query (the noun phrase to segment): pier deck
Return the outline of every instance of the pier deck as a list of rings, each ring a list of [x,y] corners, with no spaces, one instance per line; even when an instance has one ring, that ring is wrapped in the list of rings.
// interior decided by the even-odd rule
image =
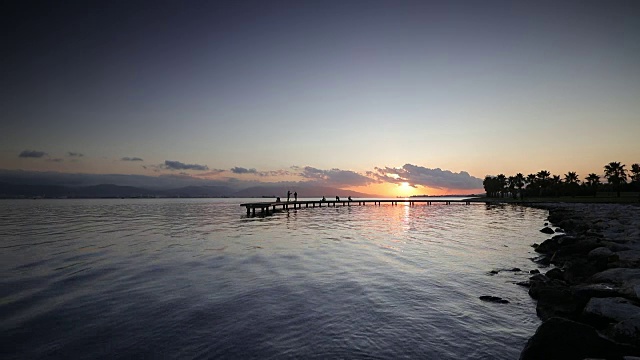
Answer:
[[[397,205],[403,203],[413,206],[416,204],[422,204],[431,205],[434,203],[442,203],[448,205],[455,203],[459,203],[467,205],[474,203],[484,204],[484,202],[478,202],[468,199],[456,200],[434,199],[383,199],[363,200],[355,199],[353,200],[304,200],[284,202],[266,202],[244,203],[239,205],[246,208],[247,216],[256,215],[256,209],[260,209],[262,214],[268,214],[277,210],[300,209],[304,206],[305,208],[314,207],[322,207],[326,205],[327,207],[346,206],[364,206],[368,204],[372,204],[379,207],[383,204]]]

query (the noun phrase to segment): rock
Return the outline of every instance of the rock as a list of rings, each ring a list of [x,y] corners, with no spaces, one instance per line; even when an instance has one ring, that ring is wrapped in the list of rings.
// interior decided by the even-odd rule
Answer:
[[[480,300],[489,302],[506,304],[510,302],[509,301],[505,299],[499,298],[501,297],[489,296],[480,296],[479,298]]]
[[[576,255],[577,254],[588,254],[592,250],[596,248],[602,246],[596,239],[590,238],[585,238],[572,244],[565,245],[564,243],[557,251],[556,254],[559,258]]]
[[[526,287],[530,287],[530,282],[528,281],[520,281],[515,284],[521,286]]]
[[[600,357],[609,359],[613,356],[618,357],[629,354],[623,351],[627,349],[621,349],[612,342],[599,336],[597,332],[593,327],[570,320],[559,318],[552,318],[547,320],[538,328],[536,332],[528,341],[520,356],[520,360],[537,360],[541,359],[550,360],[580,360],[591,357]]]
[[[541,272],[537,269],[532,269],[534,270],[530,270],[529,273],[532,274],[538,274]]]
[[[558,240],[553,238],[552,239],[548,239],[543,242],[536,247],[535,246],[535,251],[539,253],[548,254],[550,254],[556,251],[559,247]]]
[[[546,227],[542,229],[539,231],[546,234],[554,234],[554,230],[548,227]]]
[[[537,300],[536,309],[537,314],[541,319],[545,320],[552,317],[559,316],[573,318],[578,317],[579,310],[573,300],[572,294],[570,289],[564,281],[555,279],[550,279],[543,275],[537,274],[530,278],[530,282],[529,295],[533,298]]]
[[[564,230],[561,228],[556,228],[555,231],[555,233],[564,233]]]
[[[614,340],[623,343],[627,343],[635,346],[640,347],[640,316],[635,316],[631,318],[620,322],[614,326],[611,333]]]
[[[565,261],[563,268],[564,272],[564,280],[573,284],[586,281],[593,275],[598,272],[602,271],[606,269],[607,262],[590,261],[582,258],[572,258],[572,259]]]
[[[619,251],[614,255],[617,255],[619,264],[622,267],[636,267],[640,266],[640,250],[625,250],[623,251]]]
[[[561,269],[557,268],[554,268],[546,272],[545,276],[548,278],[553,279],[563,280],[563,272]]]
[[[640,308],[629,301],[629,300],[619,297],[613,298],[591,298],[584,309],[583,313],[586,318],[590,318],[600,322],[613,322],[615,323],[630,319],[637,316],[640,316]]]
[[[595,274],[591,277],[591,283],[611,283],[619,285],[623,287],[633,287],[636,285],[640,284],[640,269],[630,268],[611,268]]]
[[[585,305],[590,299],[595,298],[619,297],[623,297],[625,294],[622,289],[616,286],[609,284],[582,284],[580,285],[572,286],[571,291],[573,296],[577,301],[581,302]]]
[[[588,258],[593,259],[603,259],[607,260],[614,254],[611,250],[606,247],[597,247],[589,252],[588,254]]]

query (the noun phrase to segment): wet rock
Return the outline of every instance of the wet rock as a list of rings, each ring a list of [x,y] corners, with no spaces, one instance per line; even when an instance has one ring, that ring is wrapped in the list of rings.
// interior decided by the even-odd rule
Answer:
[[[529,273],[532,274],[538,274],[541,272],[537,269],[532,269],[534,270],[530,270]]]
[[[530,282],[528,281],[520,281],[515,284],[521,286],[526,287],[530,287]]]
[[[625,353],[626,349],[621,349],[612,342],[601,337],[593,327],[570,320],[559,318],[552,318],[547,320],[538,328],[536,332],[528,341],[520,356],[520,360],[537,360],[541,359],[550,360],[580,360],[591,357],[596,358],[600,357],[610,359],[612,356],[619,357]]]
[[[555,233],[564,233],[564,230],[561,228],[556,228],[555,231]]]
[[[493,296],[480,296],[479,298],[480,300],[489,302],[505,304],[509,303],[509,301],[505,299],[503,299],[499,297]]]
[[[546,234],[553,234],[554,232],[554,230],[548,227],[546,227],[542,229],[539,231]]]
[[[558,268],[555,268],[550,270],[544,275],[547,277],[551,279],[553,279],[564,280],[563,273],[563,271],[562,270]]]
[[[585,317],[601,322],[611,322],[616,323],[633,318],[640,315],[640,308],[628,300],[620,297],[614,298],[592,298],[585,307],[583,313]]]

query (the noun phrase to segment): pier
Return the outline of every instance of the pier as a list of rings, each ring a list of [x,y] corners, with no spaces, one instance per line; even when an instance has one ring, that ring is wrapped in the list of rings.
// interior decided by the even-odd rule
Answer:
[[[473,201],[470,199],[455,200],[425,199],[385,199],[361,200],[356,199],[352,200],[307,200],[283,202],[265,202],[245,203],[239,205],[246,208],[247,216],[256,216],[256,209],[259,209],[261,214],[267,215],[271,212],[282,210],[320,207],[353,206],[364,206],[371,203],[375,206],[381,206],[382,204],[397,205],[401,203],[407,204],[411,206],[418,204],[432,205],[434,203],[440,203],[448,205],[455,203],[469,205],[473,203],[484,204],[484,202]]]

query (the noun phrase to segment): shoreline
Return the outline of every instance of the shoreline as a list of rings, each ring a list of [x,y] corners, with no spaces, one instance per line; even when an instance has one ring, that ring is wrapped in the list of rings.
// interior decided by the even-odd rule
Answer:
[[[528,341],[521,353],[520,360],[539,359],[580,359],[591,358],[614,359],[631,359],[640,356],[640,206],[631,204],[573,203],[521,203],[521,205],[549,210],[548,223],[541,231],[549,233],[551,237],[540,244],[532,245],[540,256],[532,260],[541,265],[550,267],[545,273],[536,274],[520,285],[529,287],[529,295],[536,300],[536,313],[543,322]]]

